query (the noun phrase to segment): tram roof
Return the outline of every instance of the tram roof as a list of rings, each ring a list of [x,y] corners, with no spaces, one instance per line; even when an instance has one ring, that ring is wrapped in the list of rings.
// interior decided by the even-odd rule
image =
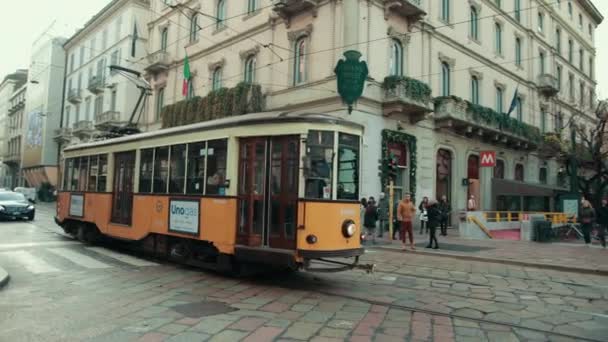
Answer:
[[[227,128],[236,126],[287,123],[320,123],[342,125],[363,129],[362,125],[330,114],[320,113],[273,111],[275,112],[263,112],[234,116],[202,122],[186,125],[130,135],[121,137],[78,144],[66,147],[64,151],[73,151],[97,147],[124,143],[141,140],[146,140],[166,136],[188,133],[194,131]]]

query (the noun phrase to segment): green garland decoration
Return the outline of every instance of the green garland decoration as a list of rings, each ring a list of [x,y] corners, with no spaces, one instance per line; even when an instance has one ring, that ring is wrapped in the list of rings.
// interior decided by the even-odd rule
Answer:
[[[195,97],[177,102],[163,107],[161,114],[163,128],[168,128],[217,119],[229,116],[242,115],[248,113],[259,112],[263,111],[264,105],[263,96],[260,85],[242,82],[231,88],[223,88],[211,92],[205,97]]]
[[[417,140],[415,136],[406,133],[384,129],[382,132],[382,156],[380,169],[381,186],[383,190],[389,184],[389,162],[392,157],[389,152],[388,145],[390,143],[397,143],[404,144],[408,147],[408,151],[410,158],[409,174],[410,180],[410,187],[409,191],[412,199],[415,203],[416,189],[417,189],[416,182],[417,158]]]

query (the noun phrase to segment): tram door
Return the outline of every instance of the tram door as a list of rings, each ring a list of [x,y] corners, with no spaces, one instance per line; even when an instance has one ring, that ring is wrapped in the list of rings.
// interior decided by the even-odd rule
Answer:
[[[135,151],[115,153],[114,166],[112,209],[111,222],[121,224],[130,225],[132,217],[133,193],[135,157]]]
[[[297,210],[299,165],[299,136],[276,136],[278,137],[247,138],[240,141],[239,180],[238,188],[239,206],[239,227],[237,238],[239,244],[258,247],[262,246],[274,248],[289,249],[295,249],[296,243]]]

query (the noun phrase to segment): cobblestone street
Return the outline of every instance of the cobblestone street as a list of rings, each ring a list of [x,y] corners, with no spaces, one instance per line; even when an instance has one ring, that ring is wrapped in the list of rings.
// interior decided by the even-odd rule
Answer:
[[[377,263],[377,271],[372,274],[356,271],[328,274],[295,273],[266,275],[249,278],[236,278],[133,256],[107,246],[90,248],[62,237],[50,219],[52,211],[42,212],[35,223],[1,223],[2,236],[12,236],[0,245],[0,265],[11,273],[11,282],[0,291],[0,340],[5,341],[262,341],[314,340],[321,341],[604,341],[608,331],[608,280],[604,276],[497,263],[466,260],[371,247],[362,261]],[[576,259],[578,250],[604,254],[605,250],[558,246]],[[21,267],[18,256],[28,253],[43,261]],[[77,254],[85,257],[68,258]]]

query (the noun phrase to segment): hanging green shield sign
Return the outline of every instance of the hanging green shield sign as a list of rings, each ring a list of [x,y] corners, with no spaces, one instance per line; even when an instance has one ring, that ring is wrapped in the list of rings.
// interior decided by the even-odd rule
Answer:
[[[360,57],[362,56],[360,52],[353,50],[344,52],[345,59],[341,59],[337,64],[334,71],[337,77],[337,82],[338,92],[344,101],[348,106],[349,115],[352,111],[353,105],[362,94],[364,87],[365,81],[368,75],[368,69],[367,64],[363,61],[359,61]]]

